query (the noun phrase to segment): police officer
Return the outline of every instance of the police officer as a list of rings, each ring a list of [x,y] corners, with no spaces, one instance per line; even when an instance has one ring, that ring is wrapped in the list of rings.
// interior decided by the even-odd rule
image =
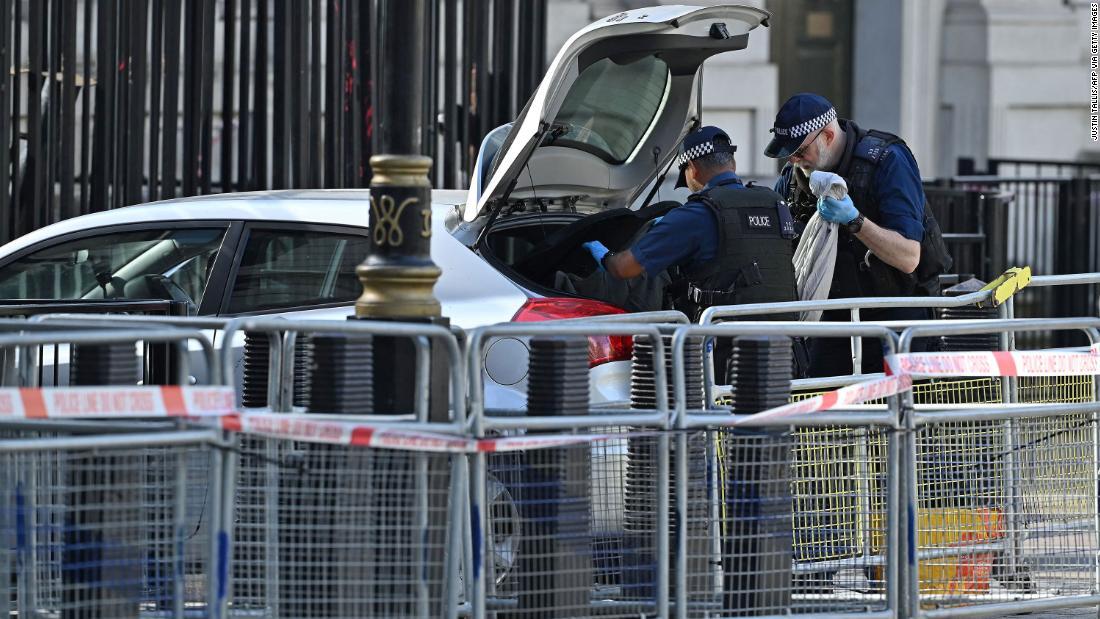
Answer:
[[[598,264],[614,277],[622,279],[637,277],[643,273],[654,275],[672,267],[678,268],[678,275],[673,275],[673,286],[684,283],[684,292],[674,303],[674,307],[696,318],[707,307],[727,304],[795,300],[797,295],[792,264],[794,223],[786,204],[778,194],[765,187],[745,186],[736,174],[735,147],[725,131],[713,126],[706,126],[688,134],[681,144],[678,160],[679,176],[676,187],[688,187],[693,193],[685,204],[670,211],[659,220],[631,248],[615,253],[597,240],[584,244]]]
[[[826,220],[839,224],[838,248],[829,298],[913,296],[918,290],[918,279],[914,274],[922,260],[922,242],[925,232],[925,198],[918,167],[911,151],[898,136],[880,131],[865,131],[849,120],[838,119],[835,109],[824,97],[810,93],[799,93],[788,99],[779,110],[772,131],[775,135],[764,151],[768,157],[788,160],[774,189],[785,196],[796,219],[804,223],[816,211]],[[817,339],[810,342],[810,376],[842,375],[851,369],[850,339]],[[810,172],[819,170],[839,174],[848,184],[848,196],[842,200],[814,197],[807,186]],[[929,309],[900,308],[862,311],[862,321],[924,319],[930,317]],[[863,351],[863,372],[878,372],[884,369],[880,342],[867,341]],[[824,312],[822,321],[847,321],[851,316],[847,310]]]

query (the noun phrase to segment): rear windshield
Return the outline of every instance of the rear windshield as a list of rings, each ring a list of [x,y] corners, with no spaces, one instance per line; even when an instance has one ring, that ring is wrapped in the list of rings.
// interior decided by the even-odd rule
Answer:
[[[664,61],[654,56],[647,56],[626,64],[618,64],[608,58],[595,62],[583,71],[568,94],[555,120],[555,124],[567,127],[566,132],[548,143],[558,146],[569,146],[590,152],[611,163],[621,163],[626,161],[645,135],[664,102],[669,82],[669,70]]]

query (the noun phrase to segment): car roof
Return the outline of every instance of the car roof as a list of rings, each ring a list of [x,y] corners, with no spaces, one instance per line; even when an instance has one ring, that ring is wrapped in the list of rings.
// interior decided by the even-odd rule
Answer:
[[[283,221],[319,224],[367,226],[369,213],[369,188],[356,189],[327,189],[281,190],[218,194],[179,198],[131,206],[72,218],[41,228],[12,241],[0,248],[0,255],[7,255],[38,242],[64,234],[110,226],[139,223],[206,220],[211,221]],[[437,218],[465,201],[465,190],[432,190],[433,213]]]

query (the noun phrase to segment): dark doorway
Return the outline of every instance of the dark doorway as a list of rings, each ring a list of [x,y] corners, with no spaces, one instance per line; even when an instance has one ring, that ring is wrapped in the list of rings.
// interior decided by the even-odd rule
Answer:
[[[851,117],[853,25],[853,0],[769,0],[766,7],[773,15],[771,22],[771,57],[779,68],[779,103],[796,92],[815,92],[824,96],[833,103],[841,117]]]

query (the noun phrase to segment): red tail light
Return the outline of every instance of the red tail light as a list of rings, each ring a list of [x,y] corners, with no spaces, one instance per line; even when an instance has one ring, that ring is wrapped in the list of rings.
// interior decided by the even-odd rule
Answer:
[[[568,298],[532,298],[527,301],[513,317],[513,322],[533,322],[627,313],[624,309],[602,302],[588,299]],[[590,368],[612,361],[630,360],[632,353],[632,338],[628,336],[590,336],[589,341],[589,356]]]

